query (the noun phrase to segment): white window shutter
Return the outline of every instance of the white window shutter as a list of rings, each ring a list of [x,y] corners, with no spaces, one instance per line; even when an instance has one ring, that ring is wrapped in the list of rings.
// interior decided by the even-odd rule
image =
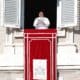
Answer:
[[[57,27],[61,27],[61,0],[57,0]]]
[[[22,5],[24,5],[24,4],[22,4],[22,1],[24,1],[24,0],[5,0],[5,10],[4,10],[4,25],[5,27],[20,28],[20,27],[23,27],[24,25],[22,25],[22,21],[24,21],[24,17],[23,16],[24,16],[24,14],[22,14]],[[23,8],[24,9],[24,8]],[[23,19],[22,19],[23,18]],[[22,20],[22,21],[21,20]]]
[[[3,0],[0,0],[0,27],[4,26],[3,25]]]
[[[61,11],[61,16],[60,14],[57,16],[60,16],[60,21],[61,19],[60,24],[58,27],[72,27],[77,26],[77,0],[58,0],[61,1],[61,6],[59,5],[61,8],[60,7]],[[58,19],[58,18],[57,17],[57,19]],[[59,22],[59,21],[58,20],[58,22]],[[58,26],[58,23],[57,24]]]
[[[0,27],[1,25],[1,0],[0,1]]]

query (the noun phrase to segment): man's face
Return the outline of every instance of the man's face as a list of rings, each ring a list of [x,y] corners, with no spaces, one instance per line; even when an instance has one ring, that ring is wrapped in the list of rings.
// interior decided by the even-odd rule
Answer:
[[[43,12],[39,12],[39,17],[43,17],[44,15],[44,13]]]

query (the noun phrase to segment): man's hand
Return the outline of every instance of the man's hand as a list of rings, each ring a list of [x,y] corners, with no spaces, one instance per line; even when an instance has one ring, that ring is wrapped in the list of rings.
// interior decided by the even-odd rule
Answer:
[[[44,21],[40,20],[39,19],[37,25],[40,24],[41,24],[45,25]]]

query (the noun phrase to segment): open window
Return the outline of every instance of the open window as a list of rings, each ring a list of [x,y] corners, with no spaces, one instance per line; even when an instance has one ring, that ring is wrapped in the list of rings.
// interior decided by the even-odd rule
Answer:
[[[57,0],[25,0],[25,22],[24,20],[25,24],[25,27],[26,29],[30,29],[34,28],[33,25],[34,20],[37,16],[38,17],[39,12],[42,11],[44,12],[44,16],[48,18],[50,20],[50,24],[52,24],[48,27],[51,28],[56,28],[56,9],[57,5],[56,7]]]

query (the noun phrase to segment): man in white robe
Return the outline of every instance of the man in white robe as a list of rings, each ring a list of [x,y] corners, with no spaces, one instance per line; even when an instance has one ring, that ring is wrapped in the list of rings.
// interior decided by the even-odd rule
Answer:
[[[34,25],[35,29],[48,29],[50,25],[50,22],[48,18],[44,16],[44,14],[41,10],[39,13],[39,17],[35,18],[34,22],[33,23],[33,27]]]

